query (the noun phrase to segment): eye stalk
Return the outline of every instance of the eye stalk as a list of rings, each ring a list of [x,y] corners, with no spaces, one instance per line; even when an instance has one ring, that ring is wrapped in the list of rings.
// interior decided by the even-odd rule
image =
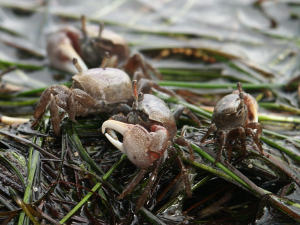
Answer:
[[[139,110],[141,111],[143,110],[143,106],[142,102],[144,98],[144,95],[141,91],[138,95],[137,88],[137,80],[133,80],[132,85],[134,98],[134,102],[132,106],[133,111]]]
[[[109,52],[105,52],[105,54],[103,58],[103,60],[101,64],[101,68],[105,70],[108,62],[109,62],[110,56]]]
[[[79,64],[77,58],[73,58],[72,63],[73,61],[74,66],[75,66],[79,73],[80,75],[83,71],[82,68]]]
[[[98,41],[100,41],[102,37],[102,33],[104,29],[104,23],[102,22],[100,22],[99,25]]]
[[[138,110],[142,111],[143,109],[143,103],[142,102],[144,98],[144,95],[141,91],[138,96]]]
[[[244,101],[245,95],[242,89],[242,85],[239,81],[237,84],[237,87],[239,91],[239,97],[240,103],[239,108],[243,108],[245,106],[245,102]]]
[[[132,83],[133,94],[134,96],[134,101],[132,107],[133,111],[137,110],[138,106],[138,100],[137,85],[137,80],[133,80]]]
[[[86,24],[86,20],[84,15],[82,15],[81,18],[81,28],[83,36],[83,39],[86,41],[88,37],[87,36]]]

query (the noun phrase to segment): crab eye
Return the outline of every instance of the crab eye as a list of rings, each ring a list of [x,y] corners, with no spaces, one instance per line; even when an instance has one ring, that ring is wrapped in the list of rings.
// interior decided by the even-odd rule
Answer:
[[[239,110],[237,113],[238,117],[239,116],[243,113],[243,110]]]

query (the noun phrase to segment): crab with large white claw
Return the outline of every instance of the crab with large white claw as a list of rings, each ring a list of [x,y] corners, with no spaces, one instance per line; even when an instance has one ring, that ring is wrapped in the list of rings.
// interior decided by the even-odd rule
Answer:
[[[176,136],[177,132],[176,121],[184,111],[197,123],[201,126],[201,123],[194,114],[193,114],[186,108],[180,105],[173,114],[165,102],[153,95],[149,94],[138,93],[137,82],[133,80],[133,93],[135,100],[132,107],[132,112],[127,115],[128,116],[117,115],[112,116],[110,120],[103,123],[102,130],[104,134],[106,130],[115,130],[124,136],[122,143],[106,133],[106,136],[112,144],[126,154],[132,163],[141,168],[141,170],[118,198],[121,199],[131,192],[133,189],[143,177],[147,171],[148,168],[152,170],[151,177],[144,191],[139,197],[135,211],[136,213],[142,206],[147,198],[148,194],[156,179],[160,166],[169,153],[176,154],[177,150],[171,145],[174,143],[185,146],[189,149],[191,160],[194,159],[193,151],[188,142],[183,137],[177,138]],[[192,196],[190,180],[189,181],[188,171],[182,162],[181,158],[178,155],[175,160],[180,168],[186,193],[189,198]]]
[[[122,199],[123,198],[132,191],[132,190],[139,182],[143,178],[149,167],[153,169],[151,176],[148,183],[143,192],[138,199],[136,208],[134,213],[137,213],[144,203],[147,198],[148,194],[156,179],[158,172],[160,166],[167,156],[166,152],[169,142],[169,136],[168,132],[164,127],[157,125],[153,125],[151,128],[151,132],[149,132],[143,127],[139,125],[128,124],[113,120],[109,120],[104,122],[102,126],[102,131],[111,143],[121,151],[126,154],[130,161],[141,169],[140,171],[129,185],[125,189],[118,199]],[[106,129],[112,129],[117,131],[123,135],[123,143],[120,142],[111,137],[108,133],[105,133]]]

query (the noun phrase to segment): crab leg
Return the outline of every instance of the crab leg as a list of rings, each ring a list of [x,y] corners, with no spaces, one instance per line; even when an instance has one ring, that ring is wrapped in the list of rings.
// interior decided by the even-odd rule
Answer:
[[[221,131],[220,134],[220,147],[218,151],[217,156],[214,163],[213,164],[214,167],[218,161],[219,163],[221,156],[221,154],[224,148],[227,136],[227,133],[225,131]]]
[[[190,144],[185,138],[181,136],[181,137],[176,138],[175,142],[177,143],[175,144],[179,144],[178,145],[187,147],[189,151],[191,161],[194,161],[195,158],[193,149]]]
[[[34,117],[35,119],[39,119],[43,115],[45,111],[47,106],[51,100],[51,95],[55,96],[62,93],[63,94],[67,94],[69,93],[69,89],[65,86],[59,85],[54,85],[49,87],[43,92],[43,93],[37,106],[35,110]]]
[[[251,135],[252,136],[254,141],[259,149],[261,155],[263,155],[264,152],[261,144],[259,140],[258,134],[255,134],[253,130],[250,128],[245,128],[246,133]]]
[[[144,204],[147,198],[152,187],[153,186],[157,176],[159,168],[161,164],[161,162],[162,156],[160,159],[156,160],[153,166],[154,168],[153,172],[152,172],[149,180],[146,187],[145,188],[143,192],[140,196],[137,202],[136,208],[135,209],[135,213],[137,213],[141,208]]]
[[[60,69],[73,73],[77,73],[73,65],[72,66],[72,61],[73,57],[78,59],[78,63],[83,70],[88,70],[88,69],[86,65],[78,54],[73,47],[72,42],[72,37],[76,38],[77,35],[76,32],[71,29],[66,29],[59,32],[57,32],[53,34],[48,38],[47,43],[47,50],[48,56],[53,66],[59,69]]]
[[[126,71],[130,74],[134,74],[134,72],[138,69],[136,68],[141,68],[142,71],[144,75],[147,79],[151,79],[151,77],[147,69],[147,66],[145,65],[145,61],[143,57],[139,54],[134,54],[123,67],[125,68],[125,72]]]
[[[183,163],[181,158],[178,155],[175,159],[177,163],[181,170],[182,177],[185,187],[188,198],[190,198],[192,197],[191,184],[189,177],[189,175],[188,171],[185,167]],[[169,152],[174,155],[175,154],[177,154],[177,150],[174,147],[170,146],[169,148]]]
[[[94,98],[92,97],[87,93],[82,90],[78,89],[73,89],[70,93],[67,102],[67,107],[66,109],[64,108],[67,112],[69,116],[70,120],[74,121],[72,122],[76,122],[75,120],[75,116],[78,115],[80,115],[77,111],[76,101],[80,102],[81,104],[87,108],[91,107],[96,105],[96,102]]]
[[[50,110],[51,117],[51,121],[53,129],[55,136],[60,136],[60,122],[61,120],[59,114],[59,110],[55,100],[56,96],[54,98],[52,94],[51,95],[51,100],[49,108]]]
[[[122,194],[117,197],[118,201],[119,200],[123,198],[131,192],[144,176],[147,171],[147,169],[141,169],[139,172],[127,187],[123,190]]]
[[[179,118],[183,113],[184,112],[196,123],[200,126],[202,126],[201,122],[199,120],[187,107],[180,105],[178,105],[178,106],[174,112],[173,115],[175,119],[175,120],[179,119]]]
[[[207,133],[206,131],[206,133],[202,138],[200,142],[203,143],[206,139],[211,133],[216,131],[217,129],[216,125],[213,123],[209,126]]]
[[[256,135],[259,139],[262,133],[262,128],[260,124],[256,122],[252,122],[247,124],[243,127],[246,128],[244,129],[249,128],[258,130],[256,131]]]

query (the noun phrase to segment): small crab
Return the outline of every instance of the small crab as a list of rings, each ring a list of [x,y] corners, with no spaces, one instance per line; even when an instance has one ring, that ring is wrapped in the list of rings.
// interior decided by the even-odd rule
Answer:
[[[82,25],[81,30],[70,26],[66,26],[48,36],[47,41],[47,54],[51,64],[55,68],[73,73],[75,72],[72,63],[72,58],[77,58],[81,67],[85,70],[89,67],[93,68],[100,66],[105,52],[109,52],[111,59],[108,65],[110,67],[117,67],[118,64],[120,68],[125,70],[126,73],[132,76],[138,70],[142,71],[142,72],[147,79],[151,78],[149,71],[150,70],[160,79],[162,78],[161,74],[148,63],[146,61],[143,56],[137,53],[130,57],[129,54],[129,46],[124,38],[110,30],[104,28],[103,23],[99,26],[91,25],[86,26],[85,18],[83,15],[81,21]]]
[[[59,107],[65,110],[68,114],[70,119],[75,122],[75,116],[86,116],[92,114],[103,112],[122,111],[130,112],[131,108],[126,103],[131,100],[132,102],[132,90],[131,81],[128,75],[124,71],[114,68],[108,68],[104,65],[100,68],[96,68],[85,71],[84,72],[80,66],[75,58],[73,62],[78,71],[76,75],[72,77],[73,83],[71,88],[61,85],[53,85],[47,88],[43,93],[34,113],[34,118],[38,121],[43,115],[50,101],[50,110],[53,129],[56,136],[60,136],[60,124]]]
[[[124,197],[132,191],[132,190],[144,176],[148,168],[152,168],[153,170],[151,177],[145,189],[139,198],[137,204],[135,211],[136,212],[142,207],[155,180],[160,166],[166,158],[167,154],[166,149],[174,153],[175,149],[172,145],[172,143],[177,143],[188,147],[192,160],[193,158],[193,151],[187,141],[183,137],[176,138],[177,129],[176,126],[176,119],[185,111],[194,120],[199,124],[201,124],[197,117],[190,112],[187,108],[180,106],[173,114],[168,107],[165,102],[153,95],[141,93],[137,96],[136,82],[134,82],[134,93],[135,101],[132,108],[132,112],[125,117],[117,115],[112,117],[112,119],[117,119],[121,121],[109,120],[103,123],[102,128],[103,134],[109,128],[117,131],[123,135],[123,143],[120,142],[107,133],[105,134],[108,139],[113,145],[126,154],[132,163],[141,168],[141,170],[130,184],[125,189],[122,194],[118,197],[120,199]],[[176,157],[177,162],[181,168],[188,197],[191,197],[191,189],[187,171],[179,157]]]
[[[250,95],[244,93],[242,89],[242,85],[240,82],[237,84],[238,90],[238,94],[236,91],[224,97],[219,101],[215,107],[213,112],[212,123],[209,127],[207,132],[200,141],[203,143],[211,132],[217,132],[216,135],[220,142],[220,148],[216,159],[214,165],[220,160],[221,154],[225,146],[226,140],[234,140],[238,139],[241,141],[242,151],[245,156],[246,154],[246,136],[251,136],[259,149],[260,152],[263,153],[263,149],[260,142],[259,143],[259,138],[262,132],[262,127],[257,121],[257,103],[254,98]],[[229,161],[231,156],[231,152],[229,152]],[[253,131],[256,130],[256,133]]]
[[[99,26],[91,24],[86,26],[85,16],[81,16],[81,35],[78,40],[79,44],[79,49],[77,50],[82,58],[86,63],[90,67],[96,67],[100,65],[103,59],[104,54],[108,51],[111,56],[109,67],[116,67],[119,62],[125,62],[129,57],[129,47],[127,41],[121,36],[110,30],[105,28],[103,23],[100,23]]]

